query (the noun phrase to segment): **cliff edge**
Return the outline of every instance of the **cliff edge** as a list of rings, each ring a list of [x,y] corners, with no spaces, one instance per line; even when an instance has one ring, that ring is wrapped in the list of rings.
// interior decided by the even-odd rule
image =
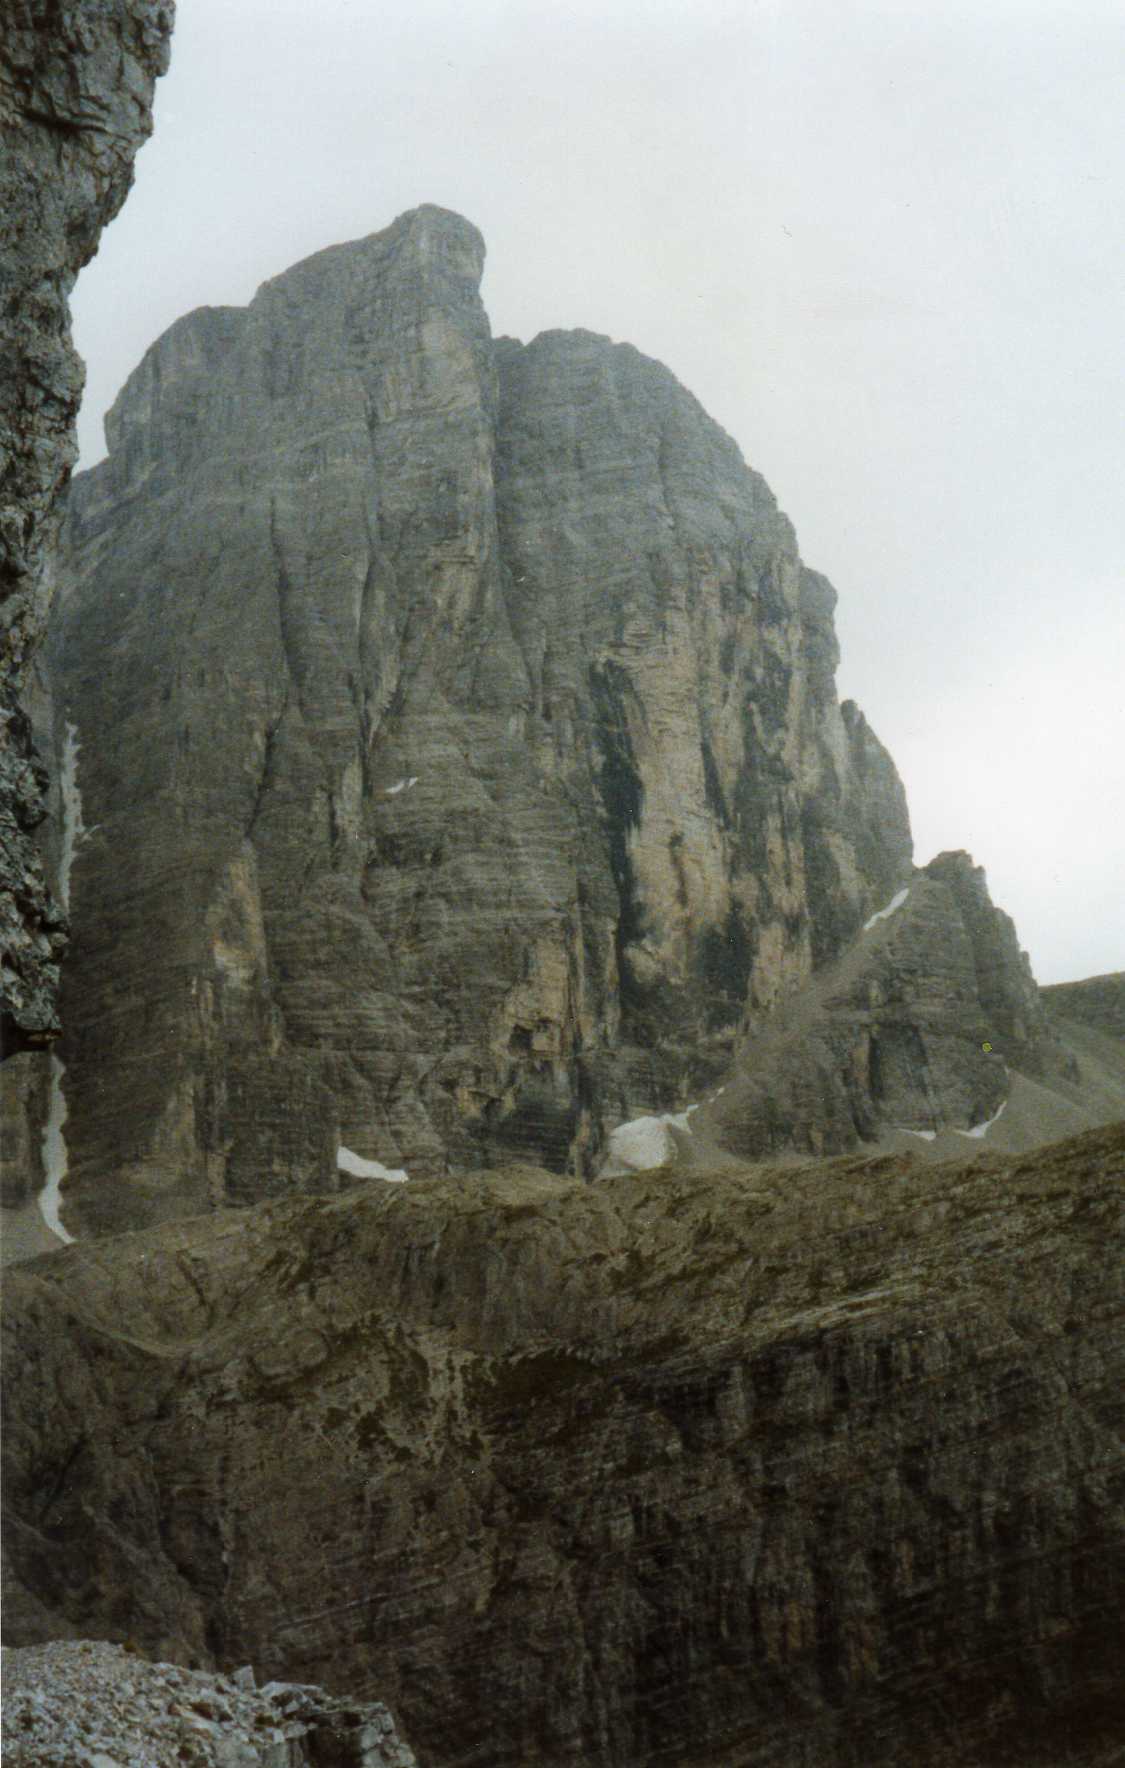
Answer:
[[[4,218],[0,254],[0,702],[0,1056],[45,1046],[58,1035],[59,959],[68,935],[65,915],[49,889],[32,834],[44,817],[47,780],[20,697],[25,671],[42,638],[51,592],[51,560],[60,514],[60,500],[76,456],[74,425],[82,390],[84,369],[71,343],[68,298],[78,272],[96,252],[101,230],[115,217],[131,186],[135,154],[151,132],[154,83],[167,67],[174,10],[171,0],[102,0],[60,5],[56,0],[21,0],[7,9],[0,41],[0,213]]]

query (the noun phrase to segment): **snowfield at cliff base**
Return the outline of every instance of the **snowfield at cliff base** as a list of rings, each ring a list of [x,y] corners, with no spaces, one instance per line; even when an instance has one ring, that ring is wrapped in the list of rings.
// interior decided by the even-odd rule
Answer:
[[[345,1172],[352,1176],[363,1178],[375,1178],[394,1183],[401,1183],[408,1180],[409,1174],[403,1169],[389,1169],[380,1162],[363,1158],[342,1144],[337,1150],[336,1163],[338,1170]]]

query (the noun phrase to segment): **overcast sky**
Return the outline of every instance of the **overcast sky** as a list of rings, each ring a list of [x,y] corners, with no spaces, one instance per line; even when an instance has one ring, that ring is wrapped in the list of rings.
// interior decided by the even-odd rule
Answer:
[[[249,301],[259,283],[319,248],[377,230],[422,201],[460,210],[484,232],[489,252],[483,292],[495,332],[524,338],[558,325],[603,331],[665,362],[733,436],[795,522],[804,558],[837,585],[841,696],[856,697],[898,764],[910,801],[919,864],[946,847],[969,848],[1016,925],[1040,982],[1125,968],[1125,9],[1114,0],[554,0],[180,0],[170,73],[158,87],[155,136],[139,155],[135,190],[74,292],[75,338],[88,366],[82,465],[103,455],[101,416],[152,339],[193,306]]]

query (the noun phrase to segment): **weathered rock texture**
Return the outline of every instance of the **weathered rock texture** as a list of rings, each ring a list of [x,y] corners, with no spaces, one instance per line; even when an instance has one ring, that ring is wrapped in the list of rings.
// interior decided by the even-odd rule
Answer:
[[[413,1174],[473,1168],[515,1151],[560,1170],[591,1170],[608,1120],[675,1099],[722,1064],[746,1004],[769,1005],[835,953],[910,869],[910,836],[901,784],[859,712],[834,697],[833,589],[799,562],[791,527],[733,445],[667,371],[633,349],[581,331],[493,345],[478,294],[483,242],[465,220],[423,207],[373,237],[323,252],[264,286],[249,307],[192,313],[153,345],[108,416],[109,459],[73,484],[52,673],[60,715],[78,726],[83,820],[98,831],[78,849],[72,884],[84,935],[67,980],[68,1216],[83,1233],[330,1182],[337,1143]]]
[[[48,886],[32,834],[45,815],[46,779],[19,696],[26,668],[45,626],[60,499],[76,456],[74,429],[84,372],[71,342],[68,299],[76,275],[96,251],[101,231],[118,211],[132,183],[134,156],[150,132],[154,83],[167,66],[174,7],[169,0],[9,0],[0,34],[0,534],[0,1054],[42,1046],[58,1035],[58,961],[66,941],[66,918]]]
[[[591,1768],[799,1768],[1058,1767],[1116,1762],[1125,1728],[1125,1642],[1119,1606],[1125,1567],[1125,1244],[1125,1125],[1016,1157],[992,1155],[937,1165],[904,1155],[704,1175],[667,1170],[591,1185],[526,1169],[259,1206],[69,1248],[9,1271],[5,1283],[7,1629],[16,1644],[74,1630],[135,1639],[158,1654],[385,1697],[428,1768],[579,1763]]]
[[[334,1699],[319,1688],[272,1683],[257,1691],[252,1666],[243,1666],[231,1677],[210,1675],[168,1663],[149,1663],[133,1651],[99,1641],[77,1640],[3,1651],[3,1759],[9,1768],[171,1768],[172,1764],[201,1768],[415,1768],[415,1757],[401,1740],[385,1706]]]
[[[931,1137],[950,1131],[966,1133],[994,1119],[1009,1103],[1014,1076],[1081,1084],[1078,1064],[1051,1029],[1012,921],[990,902],[983,870],[962,852],[943,854],[915,873],[900,902],[863,932],[839,961],[824,968],[775,1015],[754,1017],[720,1094],[690,1119],[693,1133],[747,1159],[798,1147],[814,1154],[842,1153],[900,1130]],[[1119,1108],[1098,1112],[1092,1122],[1119,1115]]]

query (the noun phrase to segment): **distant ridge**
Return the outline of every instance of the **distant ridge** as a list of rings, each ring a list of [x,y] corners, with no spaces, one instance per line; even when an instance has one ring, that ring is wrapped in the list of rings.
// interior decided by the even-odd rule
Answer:
[[[1116,1038],[1125,1039],[1125,972],[1118,971],[1073,982],[1043,986],[1040,991],[1045,1010],[1053,1018],[1060,1017],[1083,1023]]]

